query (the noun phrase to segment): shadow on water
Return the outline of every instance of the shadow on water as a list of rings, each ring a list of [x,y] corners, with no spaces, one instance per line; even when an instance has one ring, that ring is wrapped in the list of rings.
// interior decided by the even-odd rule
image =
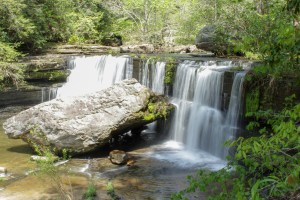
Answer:
[[[6,150],[10,152],[16,153],[25,154],[31,155],[35,153],[34,152],[31,147],[30,147],[26,144],[21,144],[23,145],[19,145],[7,148]]]

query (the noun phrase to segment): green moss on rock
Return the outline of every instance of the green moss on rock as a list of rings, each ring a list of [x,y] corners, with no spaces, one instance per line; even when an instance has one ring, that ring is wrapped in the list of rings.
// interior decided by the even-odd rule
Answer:
[[[147,108],[145,112],[144,113],[144,120],[150,122],[160,118],[164,118],[166,119],[167,117],[173,109],[174,107],[167,101],[166,97],[162,96],[155,96],[151,97],[148,104],[147,103]]]
[[[167,85],[172,85],[174,81],[176,68],[176,63],[174,62],[168,62],[166,65],[165,74],[164,83]]]
[[[25,78],[25,80],[30,81],[38,81],[55,82],[64,82],[66,81],[68,76],[69,76],[69,71],[65,70],[56,70],[52,71],[37,71],[27,72]]]

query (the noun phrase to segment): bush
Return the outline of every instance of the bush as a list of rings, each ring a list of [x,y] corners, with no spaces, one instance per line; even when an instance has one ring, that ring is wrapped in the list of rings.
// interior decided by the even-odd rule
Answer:
[[[270,111],[261,111],[253,113],[249,113],[248,116],[255,117],[257,121],[257,126],[260,127],[260,136],[256,137],[245,138],[241,137],[229,145],[237,148],[234,160],[230,161],[225,169],[215,172],[207,172],[202,170],[198,172],[196,176],[188,178],[190,184],[188,188],[178,193],[173,195],[172,199],[183,199],[186,193],[194,192],[198,189],[205,192],[208,188],[212,188],[212,194],[209,199],[236,199],[240,200],[249,199],[255,200],[264,199],[291,199],[296,196],[299,196],[300,178],[300,143],[299,139],[300,131],[300,103],[293,107],[287,107],[278,113]],[[221,185],[220,189],[216,188]]]

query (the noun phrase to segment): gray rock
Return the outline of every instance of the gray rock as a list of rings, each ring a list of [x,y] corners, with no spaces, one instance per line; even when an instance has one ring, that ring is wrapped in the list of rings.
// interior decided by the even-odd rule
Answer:
[[[216,47],[215,46],[215,30],[213,26],[212,26],[206,25],[208,26],[203,27],[199,32],[196,38],[196,44],[197,48],[207,51],[209,51],[214,52]]]
[[[117,134],[121,134],[133,128],[144,125],[159,118],[166,117],[173,107],[167,101],[167,99],[156,95],[146,87],[140,84],[134,79],[129,79],[114,85],[104,90],[93,93],[83,96],[64,98],[59,98],[37,105],[10,118],[2,125],[9,138],[22,139],[32,146],[37,145],[41,146],[54,147],[58,153],[65,149],[69,150],[72,154],[85,153],[94,150],[107,144],[111,138]],[[150,102],[156,106],[156,108],[147,108]]]
[[[137,45],[121,46],[120,48],[120,52],[123,53],[153,53],[155,50],[154,46],[151,44],[139,44],[141,45]]]
[[[109,157],[110,161],[114,164],[121,165],[126,164],[128,160],[128,154],[124,151],[118,150],[114,150],[109,153]]]

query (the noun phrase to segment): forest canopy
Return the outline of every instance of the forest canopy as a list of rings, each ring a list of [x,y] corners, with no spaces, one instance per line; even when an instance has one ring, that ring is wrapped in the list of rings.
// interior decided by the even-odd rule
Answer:
[[[299,0],[293,0],[238,0],[134,0],[0,0],[0,60],[11,60],[18,55],[14,50],[34,52],[40,52],[48,43],[59,42],[75,44],[80,43],[102,43],[103,39],[111,35],[118,35],[127,43],[150,43],[160,45],[187,44],[194,44],[197,33],[203,26],[210,25],[216,27],[216,42],[230,44],[231,52],[243,52],[247,56],[260,59],[266,56],[268,48],[264,43],[271,45],[274,41],[280,46],[290,47],[295,44],[296,32],[299,28]]]

